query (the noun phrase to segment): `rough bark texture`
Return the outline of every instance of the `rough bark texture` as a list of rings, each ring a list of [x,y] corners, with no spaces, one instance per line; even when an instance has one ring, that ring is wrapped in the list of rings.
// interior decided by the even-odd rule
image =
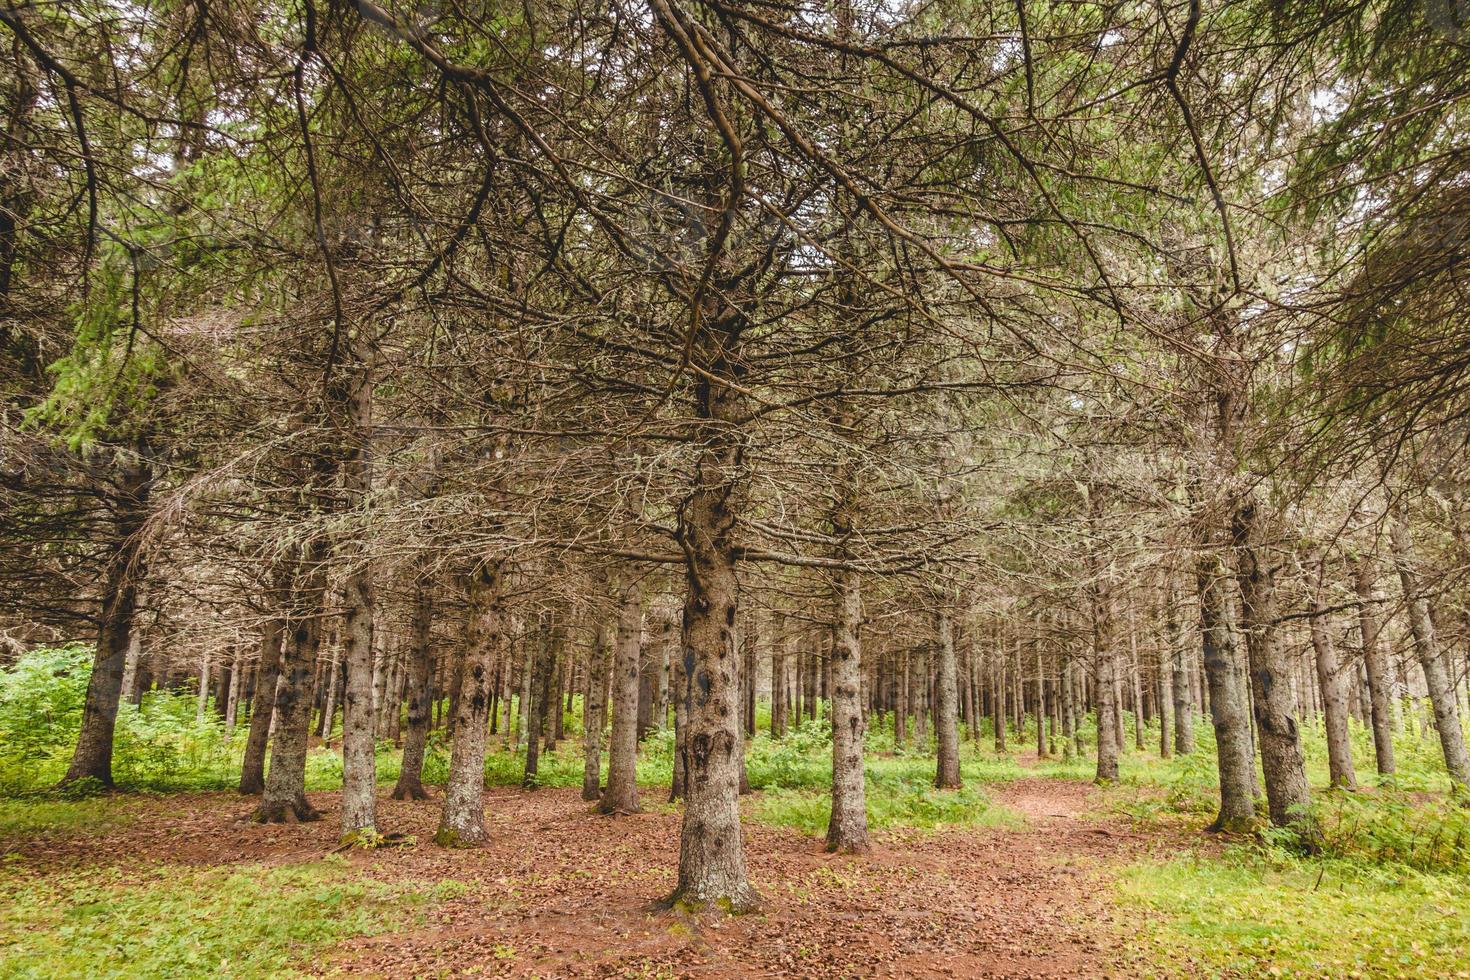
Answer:
[[[260,638],[259,655],[249,729],[244,753],[239,790],[241,794],[260,794],[264,789],[265,755],[273,717],[280,671],[282,648],[286,627],[282,620],[273,616],[264,622]]]
[[[629,582],[621,589],[613,669],[612,720],[607,783],[597,809],[603,813],[639,813],[636,777],[642,629],[642,605],[638,585]]]
[[[434,838],[437,844],[447,847],[469,847],[483,843],[487,837],[484,825],[484,773],[488,715],[493,666],[505,637],[502,604],[502,569],[494,563],[482,562],[468,578],[469,628],[466,649],[460,669],[461,676],[448,777],[439,827]]]
[[[914,714],[913,733],[920,750],[927,753],[929,742],[929,731],[930,709],[929,699],[931,679],[927,651],[920,649],[915,649],[910,659],[912,672],[910,683],[911,700]]]
[[[1310,628],[1316,671],[1321,694],[1328,752],[1330,781],[1332,785],[1351,790],[1356,790],[1356,777],[1351,752],[1348,718],[1349,710],[1345,675],[1338,662],[1329,631],[1326,608],[1322,595],[1324,574],[1323,561],[1319,553],[1312,562],[1312,615]]]
[[[1116,673],[1117,653],[1114,647],[1110,601],[1098,585],[1093,601],[1093,643],[1094,673],[1097,707],[1097,762],[1095,779],[1100,782],[1117,780],[1119,773],[1119,758],[1122,742],[1117,733],[1118,714]]]
[[[697,415],[702,421],[693,484],[679,511],[678,539],[684,553],[687,589],[682,621],[682,652],[685,681],[679,694],[688,718],[682,747],[686,785],[677,885],[669,901],[690,908],[718,907],[737,912],[755,908],[759,899],[747,879],[739,814],[740,738],[736,640],[737,593],[734,493],[742,468],[743,441],[738,430],[740,411],[732,381],[737,371],[731,348],[737,343],[743,319],[738,312],[718,309],[719,299],[710,297],[711,310],[693,348],[701,371],[696,382]]]
[[[1247,692],[1236,666],[1232,640],[1225,609],[1224,579],[1218,558],[1206,551],[1199,558],[1197,573],[1203,664],[1209,691],[1210,710],[1216,739],[1221,802],[1219,814],[1209,829],[1231,833],[1247,833],[1254,825],[1254,768]]]
[[[1071,758],[1076,750],[1080,753],[1080,745],[1073,745],[1076,738],[1076,724],[1075,719],[1073,681],[1074,666],[1069,658],[1063,658],[1060,670],[1060,703],[1064,758]]]
[[[1159,754],[1161,758],[1167,759],[1173,756],[1173,729],[1172,724],[1173,702],[1173,657],[1178,645],[1178,622],[1171,616],[1168,622],[1168,632],[1165,650],[1161,651],[1157,664],[1156,681],[1156,693],[1160,726]]]
[[[935,784],[937,788],[959,788],[961,784],[959,759],[957,670],[952,625],[948,613],[939,612],[937,624],[937,637],[938,675],[935,691],[934,717],[937,748],[937,762]]]
[[[125,656],[123,677],[121,684],[121,698],[138,705],[141,701],[145,671],[142,664],[143,659],[141,637],[141,630],[136,626],[130,630],[129,645]],[[136,621],[143,591],[140,586],[135,604],[134,616]]]
[[[1403,519],[1395,515],[1390,532],[1395,561],[1405,598],[1415,649],[1422,668],[1447,771],[1458,794],[1465,794],[1470,787],[1470,761],[1459,716],[1455,688],[1439,644],[1427,599],[1422,593],[1417,574],[1417,562],[1409,529]]]
[[[113,785],[112,760],[115,725],[122,691],[124,670],[131,641],[138,583],[143,573],[140,532],[146,516],[152,481],[150,467],[137,455],[118,464],[116,486],[110,497],[112,534],[104,581],[98,634],[77,745],[61,784],[66,785],[81,780],[94,780],[105,788]]]
[[[832,705],[832,806],[826,838],[826,850],[842,853],[864,853],[870,849],[867,822],[863,754],[865,728],[860,700],[862,666],[859,631],[861,620],[861,596],[857,574],[841,570],[835,574]]]
[[[600,613],[597,617],[592,647],[589,655],[584,697],[583,739],[584,745],[584,770],[581,798],[586,801],[598,801],[601,795],[601,749],[606,720],[606,696],[611,666],[611,647],[607,628]]]
[[[1392,776],[1397,772],[1392,739],[1393,730],[1391,681],[1387,659],[1382,643],[1378,612],[1383,599],[1378,590],[1376,563],[1371,556],[1363,555],[1358,558],[1354,566],[1363,657],[1370,699],[1371,720],[1374,738],[1376,768],[1380,776]]]
[[[325,546],[313,543],[305,560],[306,571],[289,623],[289,636],[283,652],[275,705],[275,721],[270,764],[261,801],[253,816],[258,823],[317,820],[321,814],[310,806],[305,795],[305,763],[312,708],[313,682],[321,640],[321,611],[324,605],[326,586]]]
[[[1309,812],[1310,796],[1291,680],[1294,672],[1292,659],[1280,643],[1277,615],[1275,573],[1263,542],[1257,503],[1248,499],[1235,511],[1232,527],[1253,697],[1253,704],[1270,817],[1275,825],[1309,829],[1311,821]]]
[[[373,670],[374,598],[371,578],[367,570],[356,570],[347,576],[343,586],[345,605],[342,630],[346,675],[343,696],[343,761],[342,832],[344,840],[370,840],[376,833],[376,790],[374,686]]]
[[[1172,688],[1174,739],[1175,749],[1178,754],[1185,755],[1193,753],[1195,748],[1194,727],[1194,707],[1191,695],[1191,678],[1186,651],[1182,642],[1172,645],[1170,653],[1172,662],[1173,682]]]
[[[433,606],[428,584],[422,581],[417,584],[410,627],[409,673],[407,691],[407,721],[400,774],[392,793],[394,800],[427,800],[430,796],[422,784],[422,771],[431,716],[433,695],[433,662],[431,641]]]

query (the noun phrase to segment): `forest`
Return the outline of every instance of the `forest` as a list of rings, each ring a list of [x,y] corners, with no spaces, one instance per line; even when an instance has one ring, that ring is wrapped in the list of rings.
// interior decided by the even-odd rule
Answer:
[[[1470,4],[1442,0],[0,0],[0,977],[1470,977]]]

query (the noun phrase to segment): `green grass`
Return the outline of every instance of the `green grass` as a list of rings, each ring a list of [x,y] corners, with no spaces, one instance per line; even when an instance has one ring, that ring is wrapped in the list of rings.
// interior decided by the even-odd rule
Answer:
[[[1208,975],[1330,977],[1369,976],[1435,977],[1470,976],[1470,891],[1463,876],[1367,867],[1340,860],[1285,860],[1239,849],[1219,859],[1196,857],[1135,864],[1125,870],[1115,886],[1130,933],[1127,944],[1154,964],[1159,975]]]
[[[282,975],[343,939],[409,927],[435,892],[411,882],[389,884],[361,879],[341,860],[325,860],[286,867],[247,865],[209,869],[175,866],[126,871],[105,867],[40,876],[14,864],[0,872],[0,976],[19,978],[138,978],[186,976],[261,977]]]
[[[135,817],[129,812],[126,802],[113,798],[68,799],[45,797],[0,799],[0,838],[52,832],[81,833],[99,833],[132,821]]]
[[[869,779],[866,798],[869,828],[873,830],[896,828],[935,830],[955,826],[1016,828],[1023,822],[1019,815],[992,802],[984,793],[972,787],[943,791],[921,784],[875,782]],[[830,792],[810,789],[778,789],[764,792],[751,806],[750,816],[758,822],[773,826],[791,827],[813,836],[825,835],[831,813]]]

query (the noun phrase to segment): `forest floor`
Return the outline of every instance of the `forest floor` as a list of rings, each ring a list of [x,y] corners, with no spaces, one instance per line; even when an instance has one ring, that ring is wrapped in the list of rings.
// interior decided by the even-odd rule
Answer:
[[[416,900],[391,906],[357,937],[330,934],[282,953],[296,971],[360,976],[717,977],[1024,977],[1134,974],[1108,879],[1121,866],[1146,858],[1166,859],[1202,847],[1199,834],[1140,827],[1100,804],[1101,793],[1086,782],[1029,775],[983,787],[990,799],[1018,816],[1009,826],[875,831],[873,853],[864,857],[828,856],[819,840],[797,831],[746,821],[745,852],[751,878],[764,899],[761,911],[745,916],[697,916],[651,909],[673,889],[680,816],[656,788],[645,789],[643,814],[608,817],[592,814],[573,789],[487,789],[487,847],[449,852],[431,845],[440,803],[381,801],[380,827],[413,835],[412,845],[348,853],[333,861],[353,878],[382,885],[383,891],[346,894],[329,888],[321,900],[370,905],[374,897],[411,883]],[[48,832],[0,840],[0,856],[31,874],[110,873],[121,880],[169,867],[277,869],[316,866],[338,843],[337,793],[312,794],[325,818],[312,824],[261,826],[244,821],[249,802],[226,792],[128,798],[120,820],[101,833]]]

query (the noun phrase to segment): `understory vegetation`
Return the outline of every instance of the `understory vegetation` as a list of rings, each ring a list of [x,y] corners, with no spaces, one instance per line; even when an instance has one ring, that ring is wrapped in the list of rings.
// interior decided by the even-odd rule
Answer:
[[[415,912],[434,901],[436,888],[428,883],[367,881],[338,858],[276,867],[242,864],[219,868],[160,865],[142,871],[102,866],[35,876],[19,865],[0,866],[0,974],[13,978],[165,978],[185,976],[254,977],[280,976],[344,939],[413,926]]]
[[[1222,845],[1194,835],[1214,813],[1216,776],[1210,727],[1201,723],[1195,752],[1161,759],[1154,748],[1124,752],[1118,780],[1103,788],[1091,816],[1124,815],[1141,827],[1181,836],[1177,857],[1145,859],[1103,875],[1121,907],[1140,914],[1125,946],[1161,975],[1442,976],[1470,969],[1470,811],[1433,789],[1444,785],[1444,770],[1423,733],[1405,727],[1394,740],[1401,766],[1395,780],[1354,793],[1327,790],[1314,797],[1315,853],[1305,854],[1294,831],[1265,825],[1254,838],[1231,838]],[[347,938],[411,927],[413,914],[456,886],[365,879],[338,858],[277,867],[156,865],[140,875],[103,864],[38,878],[19,860],[0,864],[0,962],[5,976],[171,976],[181,971],[243,977],[272,975]],[[86,682],[86,656],[76,648],[35,652],[0,673],[0,793],[0,843],[42,835],[100,837],[129,824],[144,797],[49,791],[74,739]],[[1032,748],[997,753],[988,721],[977,734],[961,729],[963,789],[933,789],[933,746],[895,742],[891,719],[874,718],[867,735],[866,801],[873,830],[1020,829],[1026,821],[994,798],[996,788],[1023,777],[1086,782],[1092,761],[1053,742],[1055,754],[1036,760]],[[232,788],[239,770],[240,732],[226,733],[213,709],[198,720],[194,693],[158,691],[123,709],[116,763],[122,788],[147,794]],[[744,811],[747,819],[820,837],[831,817],[830,727],[821,719],[803,721],[778,739],[763,731],[747,747],[747,772],[756,794]],[[657,729],[640,746],[637,776],[652,809],[663,807],[673,766],[673,732]],[[540,757],[537,787],[573,788],[582,782],[582,746],[571,737]],[[486,757],[486,785],[520,786],[525,756],[498,743]],[[340,755],[318,746],[308,759],[308,789],[316,793],[341,787]],[[441,786],[447,777],[448,747],[435,737],[424,764],[424,782]],[[1309,728],[1304,743],[1314,785],[1328,782],[1321,737]],[[379,744],[378,779],[387,785],[397,778],[395,746]],[[1353,724],[1354,750],[1371,753],[1371,733]],[[1034,746],[1035,726],[1011,733],[1016,745]],[[580,727],[580,699],[563,719],[568,732]],[[1147,744],[1157,742],[1157,724],[1144,726]]]

